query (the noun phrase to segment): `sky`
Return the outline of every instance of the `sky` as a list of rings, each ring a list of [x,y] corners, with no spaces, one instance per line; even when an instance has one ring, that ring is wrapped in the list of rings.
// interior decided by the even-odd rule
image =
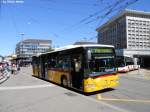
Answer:
[[[52,40],[52,46],[54,48],[72,44],[77,41],[92,41],[97,42],[97,35],[96,28],[103,24],[107,21],[112,17],[116,15],[122,10],[126,8],[127,9],[140,10],[150,12],[150,0],[138,0],[133,4],[128,5],[125,7],[123,7],[126,2],[132,0],[119,0],[125,2],[115,4],[117,0],[0,0],[0,55],[6,56],[15,53],[16,42],[17,43],[22,40],[29,39],[48,39]]]

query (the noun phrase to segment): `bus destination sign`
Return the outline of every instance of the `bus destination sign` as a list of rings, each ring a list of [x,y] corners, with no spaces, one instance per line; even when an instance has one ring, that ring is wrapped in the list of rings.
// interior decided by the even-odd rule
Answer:
[[[107,48],[108,49],[104,48],[93,48],[92,50],[91,48],[91,53],[113,53],[113,49],[109,49]]]

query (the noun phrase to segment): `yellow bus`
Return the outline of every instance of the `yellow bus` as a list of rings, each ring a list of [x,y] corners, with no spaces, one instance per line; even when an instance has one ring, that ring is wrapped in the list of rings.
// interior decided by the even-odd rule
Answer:
[[[112,88],[118,86],[118,80],[117,69],[115,65],[115,54],[114,47],[110,45],[91,44],[93,45],[72,45],[57,49],[54,51],[42,54],[38,56],[33,56],[32,67],[33,65],[33,76],[35,76],[43,79],[48,80],[61,85],[67,87],[73,88],[87,93],[97,91],[108,88]]]

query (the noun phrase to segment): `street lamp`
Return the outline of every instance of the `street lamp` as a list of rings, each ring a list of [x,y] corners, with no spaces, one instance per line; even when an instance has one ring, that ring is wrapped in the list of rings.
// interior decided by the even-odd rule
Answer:
[[[21,37],[21,44],[20,42],[21,46],[21,51],[23,55],[23,41],[24,33],[20,33]]]
[[[25,34],[24,33],[20,33],[21,37],[20,50],[21,50],[20,55],[22,56],[20,56],[22,59],[21,58],[22,61],[21,61],[23,64],[23,40]]]
[[[20,33],[21,37],[21,41],[23,41],[23,38],[25,34],[24,33]]]

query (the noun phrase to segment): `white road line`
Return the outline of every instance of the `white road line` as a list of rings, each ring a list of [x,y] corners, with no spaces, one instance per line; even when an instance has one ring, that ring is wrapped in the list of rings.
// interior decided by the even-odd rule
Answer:
[[[22,86],[8,87],[0,87],[0,91],[11,90],[19,90],[26,89],[30,89],[43,88],[50,87],[54,87],[56,85],[47,84],[49,85],[38,85],[26,86]]]
[[[110,101],[116,101],[129,102],[133,102],[146,103],[150,103],[150,100],[140,100],[136,99],[138,100],[130,99],[119,99],[107,98],[102,98],[99,100]]]

